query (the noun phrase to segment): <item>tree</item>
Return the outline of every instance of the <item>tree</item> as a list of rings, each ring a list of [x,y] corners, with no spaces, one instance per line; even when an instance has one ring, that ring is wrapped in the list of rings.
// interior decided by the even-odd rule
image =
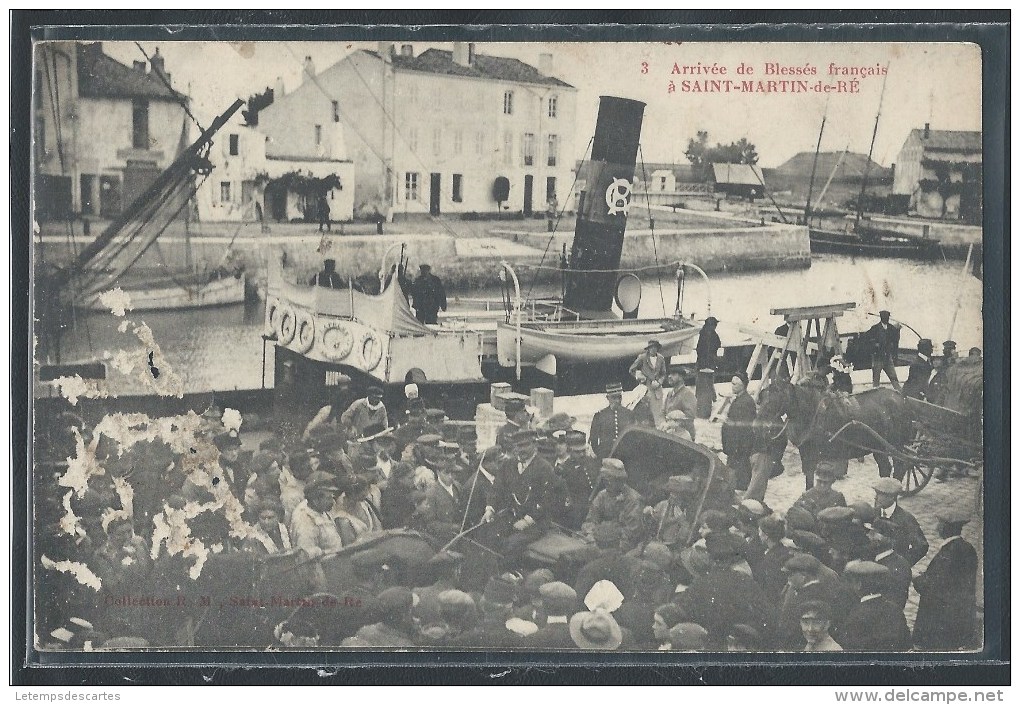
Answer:
[[[695,138],[689,139],[685,155],[691,163],[697,176],[703,180],[707,180],[712,164],[717,163],[756,164],[759,158],[755,145],[743,137],[738,141],[725,145],[718,143],[713,147],[708,147],[708,139],[709,135],[707,131],[699,130]]]
[[[242,111],[246,126],[258,126],[258,113],[273,103],[274,99],[274,89],[267,87],[264,92],[251,95],[247,102],[247,109]]]

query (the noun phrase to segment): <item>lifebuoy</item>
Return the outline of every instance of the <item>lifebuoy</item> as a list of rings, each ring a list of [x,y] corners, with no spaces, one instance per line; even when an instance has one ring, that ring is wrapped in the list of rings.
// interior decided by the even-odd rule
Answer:
[[[378,366],[382,358],[383,351],[382,344],[380,340],[373,331],[368,331],[363,338],[361,344],[361,354],[365,367],[365,371],[372,371]]]
[[[330,360],[338,361],[346,358],[353,348],[354,338],[348,327],[341,322],[329,322],[322,327],[321,340],[322,354]]]
[[[315,341],[315,324],[313,316],[309,313],[305,311],[301,311],[296,314],[297,326],[296,341],[297,339],[297,350],[301,353],[308,353],[312,348]]]
[[[297,330],[296,319],[293,309],[285,304],[281,303],[279,307],[279,316],[277,328],[277,332],[280,344],[287,345],[294,339]]]

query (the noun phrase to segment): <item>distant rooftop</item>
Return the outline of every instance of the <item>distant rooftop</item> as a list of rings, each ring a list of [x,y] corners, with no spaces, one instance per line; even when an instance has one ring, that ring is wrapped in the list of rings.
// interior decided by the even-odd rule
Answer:
[[[557,78],[545,75],[536,68],[517,59],[479,54],[474,54],[472,63],[466,67],[453,61],[453,52],[434,48],[430,48],[416,56],[394,55],[390,58],[395,68],[406,70],[444,75],[468,77],[573,88],[571,85]],[[367,54],[380,58],[379,52],[366,50]]]
[[[758,167],[745,164],[713,163],[712,168],[715,182],[719,184],[748,185],[761,186],[763,182],[762,172]]]
[[[911,138],[916,137],[927,149],[961,151],[975,151],[980,152],[982,148],[982,132],[975,131],[928,130],[928,138],[924,136],[925,129],[915,128],[910,133]]]
[[[814,152],[800,152],[773,170],[776,174],[786,177],[799,177],[808,178],[814,166],[816,177],[823,183],[831,173],[837,181],[862,177],[867,169],[870,178],[880,179],[891,175],[891,169],[881,166],[873,160],[869,161],[867,154],[838,151],[826,152],[818,152],[816,167]]]
[[[103,98],[144,98],[177,102],[183,103],[187,100],[186,96],[168,87],[153,70],[146,72],[144,68],[139,69],[126,66],[102,52],[101,43],[77,44],[79,95],[84,97]]]

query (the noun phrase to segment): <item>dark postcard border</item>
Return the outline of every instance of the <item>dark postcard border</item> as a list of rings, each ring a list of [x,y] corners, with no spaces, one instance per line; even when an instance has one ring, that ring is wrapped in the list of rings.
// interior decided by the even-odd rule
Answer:
[[[1002,432],[1010,414],[1002,399],[1009,386],[1008,256],[1008,166],[1009,64],[1008,11],[829,11],[570,12],[564,11],[283,12],[275,11],[15,11],[12,15],[11,167],[12,261],[12,498],[26,498],[29,461],[30,394],[29,277],[29,141],[32,38],[176,40],[288,40],[379,39],[413,29],[420,42],[475,38],[480,41],[699,41],[967,41],[981,45],[983,58],[985,380],[986,454],[992,472],[985,474],[985,579],[986,651],[966,660],[914,653],[850,664],[826,664],[785,655],[757,654],[753,666],[697,657],[680,664],[675,656],[624,654],[570,654],[412,653],[406,654],[211,652],[119,655],[114,665],[111,655],[58,654],[45,657],[26,651],[29,519],[23,500],[12,505],[12,683],[27,685],[384,683],[399,679],[401,683],[598,684],[844,684],[901,685],[998,684],[1009,683],[1009,499],[1008,444]]]

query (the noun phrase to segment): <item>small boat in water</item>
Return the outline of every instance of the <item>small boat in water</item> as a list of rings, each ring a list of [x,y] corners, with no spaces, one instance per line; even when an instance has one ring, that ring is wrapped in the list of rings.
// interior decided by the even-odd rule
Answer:
[[[935,258],[940,253],[939,243],[934,239],[908,235],[894,231],[860,226],[853,231],[809,227],[810,245],[812,253],[826,253],[856,256],[876,256],[927,259]]]
[[[131,310],[142,311],[176,310],[230,305],[243,302],[245,298],[245,289],[246,279],[243,273],[211,277],[195,274],[184,274],[133,284],[122,284],[121,288],[130,298]],[[99,311],[108,311],[109,307],[102,302],[100,293],[83,303],[82,307],[88,310]]]

